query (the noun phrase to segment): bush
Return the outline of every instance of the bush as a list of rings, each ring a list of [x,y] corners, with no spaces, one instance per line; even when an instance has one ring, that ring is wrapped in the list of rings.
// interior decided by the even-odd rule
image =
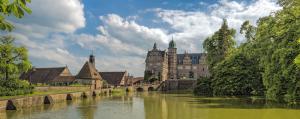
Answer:
[[[197,80],[197,85],[195,89],[194,88],[193,92],[195,95],[204,96],[212,96],[213,94],[213,90],[211,86],[211,78],[207,77],[201,77],[201,78]]]
[[[33,91],[34,87],[30,85],[28,81],[24,80],[14,79],[11,79],[7,80],[0,80],[0,96],[13,96],[18,95],[31,94]]]

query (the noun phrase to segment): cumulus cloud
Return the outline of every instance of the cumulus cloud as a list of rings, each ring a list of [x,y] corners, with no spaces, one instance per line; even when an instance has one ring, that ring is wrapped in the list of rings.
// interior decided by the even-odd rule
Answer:
[[[70,67],[79,68],[79,62],[80,60],[73,55],[72,52],[68,51],[68,47],[66,43],[66,34],[70,34],[74,33],[78,29],[85,27],[85,20],[83,8],[84,7],[80,0],[58,0],[54,2],[53,0],[34,0],[29,5],[33,12],[29,15],[27,15],[21,20],[11,18],[10,20],[15,24],[16,30],[12,33],[16,38],[18,44],[28,46],[30,59],[34,60],[33,65],[44,66],[56,66],[73,65]],[[40,63],[41,60],[45,63]]]
[[[200,7],[207,6],[207,11],[195,10],[179,10],[158,8],[152,9],[147,9],[138,14],[152,13],[157,17],[152,19],[158,27],[152,27],[137,23],[137,19],[143,16],[134,15],[123,17],[117,14],[106,14],[99,16],[100,25],[94,27],[100,32],[96,34],[82,33],[79,34],[75,32],[78,29],[85,27],[84,6],[79,0],[61,0],[53,2],[53,0],[36,0],[29,6],[34,10],[32,14],[27,16],[20,21],[12,19],[17,28],[13,33],[18,39],[19,44],[27,46],[30,52],[29,53],[34,65],[45,66],[46,63],[51,62],[48,66],[59,66],[68,64],[71,70],[76,73],[81,67],[83,62],[87,60],[86,54],[78,53],[76,51],[89,50],[94,50],[96,57],[96,66],[101,71],[127,70],[137,76],[143,76],[144,64],[147,51],[151,49],[154,42],[157,42],[160,49],[166,49],[170,40],[173,36],[180,54],[185,50],[192,52],[203,52],[202,45],[203,40],[219,29],[223,18],[228,19],[229,26],[238,30],[243,21],[248,20],[253,24],[260,17],[267,16],[270,12],[282,9],[271,0],[258,0],[251,3],[240,2],[234,1],[222,0],[212,5],[203,2],[193,5],[194,9],[197,5]],[[240,34],[235,37],[239,42],[243,42],[243,38]],[[95,18],[95,16],[89,13],[88,16]],[[75,46],[77,50],[73,50]],[[44,63],[36,63],[40,61]]]
[[[147,49],[151,49],[154,42],[157,42],[161,48],[165,49],[172,36],[177,43],[179,53],[183,53],[185,49],[190,52],[203,52],[202,43],[205,39],[219,29],[223,18],[228,19],[229,25],[237,30],[239,30],[240,25],[246,20],[250,20],[254,24],[257,19],[266,15],[281,8],[273,1],[267,0],[259,0],[249,4],[241,2],[223,0],[215,4],[207,6],[209,10],[205,12],[203,11],[170,10],[159,8],[145,10],[144,12],[152,12],[157,15],[158,19],[154,19],[160,23],[166,23],[169,25],[169,29],[161,28],[153,28],[139,24],[133,19],[127,19],[115,14],[109,14],[100,16],[101,25],[97,27],[100,33],[95,35],[83,34],[77,35],[73,38],[82,48],[91,49],[106,50],[103,56],[98,59],[101,64],[98,66],[108,70],[113,69],[127,69],[139,75],[142,75],[144,68],[144,62]],[[243,38],[239,33],[236,39],[240,42],[242,42]],[[129,15],[127,18],[131,18]]]
[[[172,35],[174,36],[176,41],[181,45],[177,45],[182,49],[186,49],[191,52],[196,52],[203,51],[202,47],[202,43],[205,39],[207,37],[214,33],[217,29],[218,30],[222,22],[222,19],[225,18],[228,20],[229,26],[239,31],[241,24],[246,20],[250,20],[251,24],[255,24],[258,18],[269,15],[270,13],[275,11],[281,9],[278,5],[276,5],[275,1],[269,0],[259,0],[253,3],[247,4],[242,2],[230,1],[226,0],[222,0],[217,3],[209,6],[208,5],[209,10],[208,12],[198,11],[169,10],[161,9],[152,9],[162,21],[169,24],[175,31]],[[243,42],[243,38],[241,34],[237,34],[236,39],[238,43]]]

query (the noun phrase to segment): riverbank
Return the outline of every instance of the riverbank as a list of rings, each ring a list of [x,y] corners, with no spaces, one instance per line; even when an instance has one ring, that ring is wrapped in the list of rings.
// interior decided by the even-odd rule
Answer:
[[[94,90],[90,90],[89,87],[38,87],[34,90],[36,91],[32,94],[26,95],[12,96],[8,96],[0,97],[0,110],[16,110],[29,107],[37,106],[45,104],[50,104],[71,100],[82,98],[93,97],[103,95],[109,95],[113,93],[114,92],[117,94],[123,94],[122,91],[114,89],[106,89]]]
[[[35,88],[32,94],[21,95],[13,96],[2,96],[0,97],[0,101],[3,100],[14,99],[27,97],[40,96],[54,94],[72,93],[75,92],[81,92],[90,90],[91,89],[87,86],[71,86],[73,87],[67,86],[38,86],[40,87],[35,87]]]

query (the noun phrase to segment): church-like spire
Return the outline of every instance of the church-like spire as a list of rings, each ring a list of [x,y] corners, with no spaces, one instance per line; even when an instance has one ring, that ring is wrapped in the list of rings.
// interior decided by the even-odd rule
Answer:
[[[157,49],[157,46],[156,41],[153,46],[153,49]]]
[[[174,40],[173,41],[173,36],[172,39],[169,44],[169,48],[176,48],[176,44]]]
[[[95,68],[95,56],[93,54],[93,50],[91,54],[89,57],[89,61]]]

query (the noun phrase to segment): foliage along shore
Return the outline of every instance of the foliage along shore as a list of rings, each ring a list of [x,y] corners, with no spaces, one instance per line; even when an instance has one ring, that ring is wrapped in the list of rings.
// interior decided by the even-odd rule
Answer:
[[[283,8],[280,10],[272,13],[268,16],[260,18],[257,22],[257,26],[253,26],[247,20],[241,25],[240,33],[245,34],[246,42],[236,46],[234,39],[235,30],[229,28],[225,19],[219,30],[205,40],[203,46],[207,53],[207,62],[209,65],[209,69],[212,75],[211,77],[205,77],[198,80],[197,85],[193,93],[197,95],[220,96],[263,96],[268,100],[283,102],[294,104],[298,102],[300,98],[300,54],[300,1],[298,0],[278,0],[278,4]]]

